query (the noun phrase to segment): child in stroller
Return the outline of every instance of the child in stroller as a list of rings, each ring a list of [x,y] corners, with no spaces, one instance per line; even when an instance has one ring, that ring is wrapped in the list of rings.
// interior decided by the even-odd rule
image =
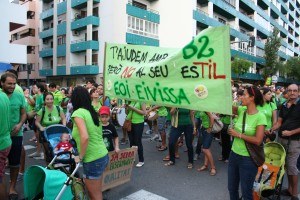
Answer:
[[[62,133],[60,137],[60,141],[56,146],[54,150],[53,149],[54,154],[57,154],[61,152],[64,152],[68,151],[72,153],[73,149],[73,147],[71,143],[69,142],[70,138],[70,135],[67,133]],[[61,159],[65,159],[69,158],[69,156],[65,154],[62,155],[57,158]]]

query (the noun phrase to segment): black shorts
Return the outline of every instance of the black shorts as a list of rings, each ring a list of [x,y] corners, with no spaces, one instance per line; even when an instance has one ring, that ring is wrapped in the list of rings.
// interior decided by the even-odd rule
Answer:
[[[23,136],[14,136],[16,137],[11,137],[12,143],[10,152],[8,156],[9,166],[12,167],[19,167],[20,163],[21,153],[22,152]]]

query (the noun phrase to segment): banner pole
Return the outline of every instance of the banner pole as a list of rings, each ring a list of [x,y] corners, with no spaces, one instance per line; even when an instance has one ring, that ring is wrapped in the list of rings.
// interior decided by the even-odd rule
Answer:
[[[105,96],[105,90],[106,86],[105,79],[106,65],[106,52],[107,42],[105,42],[104,47],[104,60],[103,64],[104,62],[103,71],[103,99]],[[104,102],[103,103],[104,105]]]

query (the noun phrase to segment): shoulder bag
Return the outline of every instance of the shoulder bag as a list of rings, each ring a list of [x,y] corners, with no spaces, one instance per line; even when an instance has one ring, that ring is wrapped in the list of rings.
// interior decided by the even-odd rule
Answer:
[[[265,161],[265,157],[264,153],[263,144],[259,145],[253,144],[254,143],[250,143],[244,140],[245,142],[246,147],[249,153],[251,158],[257,167],[260,167]],[[244,135],[245,130],[246,116],[246,111],[245,111],[243,117],[243,121],[242,132]]]
[[[130,110],[127,117],[126,117],[125,121],[123,125],[124,130],[128,131],[126,132],[131,132],[132,128],[132,120],[133,110]],[[135,107],[136,103],[132,106]]]
[[[211,133],[217,133],[221,131],[224,125],[220,118],[214,113],[211,113],[214,119],[214,123],[212,128]]]

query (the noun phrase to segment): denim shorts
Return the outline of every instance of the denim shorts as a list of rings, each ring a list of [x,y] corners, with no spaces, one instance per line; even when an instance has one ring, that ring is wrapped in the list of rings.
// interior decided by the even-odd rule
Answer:
[[[213,138],[213,134],[212,133],[208,133],[206,129],[202,128],[201,133],[202,131],[202,143],[203,149],[209,149],[212,143]]]
[[[167,120],[165,116],[159,116],[157,120],[157,125],[159,133],[160,132],[165,132],[166,126],[166,122]]]
[[[107,155],[103,157],[91,162],[84,162],[83,165],[83,178],[90,179],[100,179],[109,161],[109,156]]]
[[[9,164],[10,167],[19,167],[20,163],[22,148],[23,140],[23,136],[13,136],[15,137],[11,137],[12,143],[10,152],[8,156]]]

